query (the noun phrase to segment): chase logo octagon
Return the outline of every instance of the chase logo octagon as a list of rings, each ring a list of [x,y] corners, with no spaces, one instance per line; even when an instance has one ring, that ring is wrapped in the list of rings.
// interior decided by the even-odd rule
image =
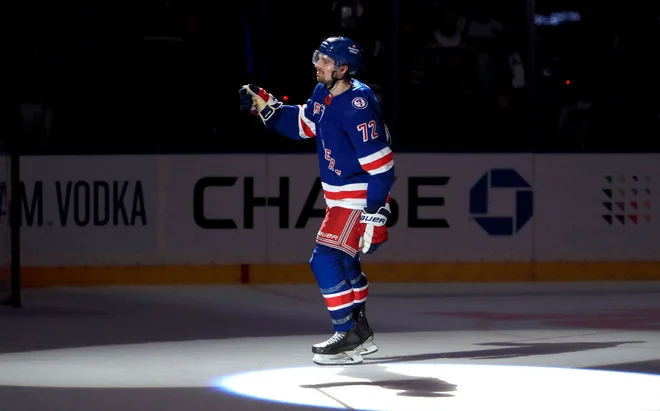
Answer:
[[[367,100],[362,97],[356,97],[352,100],[352,104],[354,108],[359,109],[364,109],[366,108],[368,104]]]

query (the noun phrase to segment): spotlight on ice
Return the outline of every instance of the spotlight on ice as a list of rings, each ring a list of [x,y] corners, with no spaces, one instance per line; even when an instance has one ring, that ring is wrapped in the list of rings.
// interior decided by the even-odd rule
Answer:
[[[342,409],[356,409],[373,411],[416,410],[470,411],[478,410],[533,411],[581,411],[585,410],[620,411],[660,410],[660,376],[595,370],[515,366],[444,364],[377,364],[346,367],[311,367],[276,369],[243,373],[220,378],[212,383],[218,390],[253,399],[296,405]]]

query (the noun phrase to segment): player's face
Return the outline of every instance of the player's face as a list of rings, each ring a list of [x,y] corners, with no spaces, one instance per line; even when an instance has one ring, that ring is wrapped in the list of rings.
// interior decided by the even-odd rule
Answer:
[[[318,82],[326,84],[332,82],[332,76],[334,69],[334,60],[326,55],[316,52],[313,59],[314,65],[316,69],[316,78]]]

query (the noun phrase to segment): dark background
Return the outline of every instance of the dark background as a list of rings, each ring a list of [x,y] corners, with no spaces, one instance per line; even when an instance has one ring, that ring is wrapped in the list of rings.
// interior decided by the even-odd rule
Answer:
[[[337,34],[349,35],[365,49],[365,68],[356,76],[378,91],[397,151],[653,151],[658,149],[658,6],[652,4],[632,12],[632,2],[487,0],[435,1],[360,0],[363,12],[352,29],[341,18],[341,6],[357,14],[357,0],[298,2],[258,0],[250,2],[157,1],[64,3],[27,0],[5,5],[5,83],[2,131],[19,143],[26,154],[105,153],[217,153],[243,151],[314,151],[314,142],[291,142],[265,129],[256,118],[239,111],[237,90],[248,81],[260,85],[280,99],[288,95],[290,104],[304,103],[315,85],[311,56],[323,38]],[[579,21],[550,25],[540,24],[558,12],[579,17]],[[500,29],[487,35],[473,27],[488,17],[497,20]],[[457,41],[439,46],[436,29],[451,36],[459,26]],[[511,60],[519,59],[524,69],[515,87]],[[458,17],[459,24],[452,27],[450,13]]]

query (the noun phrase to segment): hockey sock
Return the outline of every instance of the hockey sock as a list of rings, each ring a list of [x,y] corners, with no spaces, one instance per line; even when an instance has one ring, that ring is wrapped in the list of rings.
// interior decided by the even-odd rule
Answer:
[[[347,331],[351,329],[354,323],[353,313],[354,303],[354,295],[353,290],[348,282],[345,280],[333,287],[327,288],[321,288],[321,292],[323,296],[332,320],[333,326],[335,331]]]
[[[366,276],[363,272],[361,275],[350,282],[352,286],[354,293],[354,303],[355,307],[357,307],[366,301],[368,294],[368,290],[369,284]]]
[[[342,262],[346,254],[342,251],[321,245],[317,245],[310,261],[310,267],[314,274],[330,315],[334,330],[338,332],[345,332],[351,329],[355,322],[353,315],[354,292],[351,284],[345,276],[344,266]]]
[[[347,255],[343,262],[347,277],[351,284],[354,294],[354,309],[357,309],[367,300],[369,283],[366,275],[362,272],[360,260],[358,255],[355,257],[351,257]]]

